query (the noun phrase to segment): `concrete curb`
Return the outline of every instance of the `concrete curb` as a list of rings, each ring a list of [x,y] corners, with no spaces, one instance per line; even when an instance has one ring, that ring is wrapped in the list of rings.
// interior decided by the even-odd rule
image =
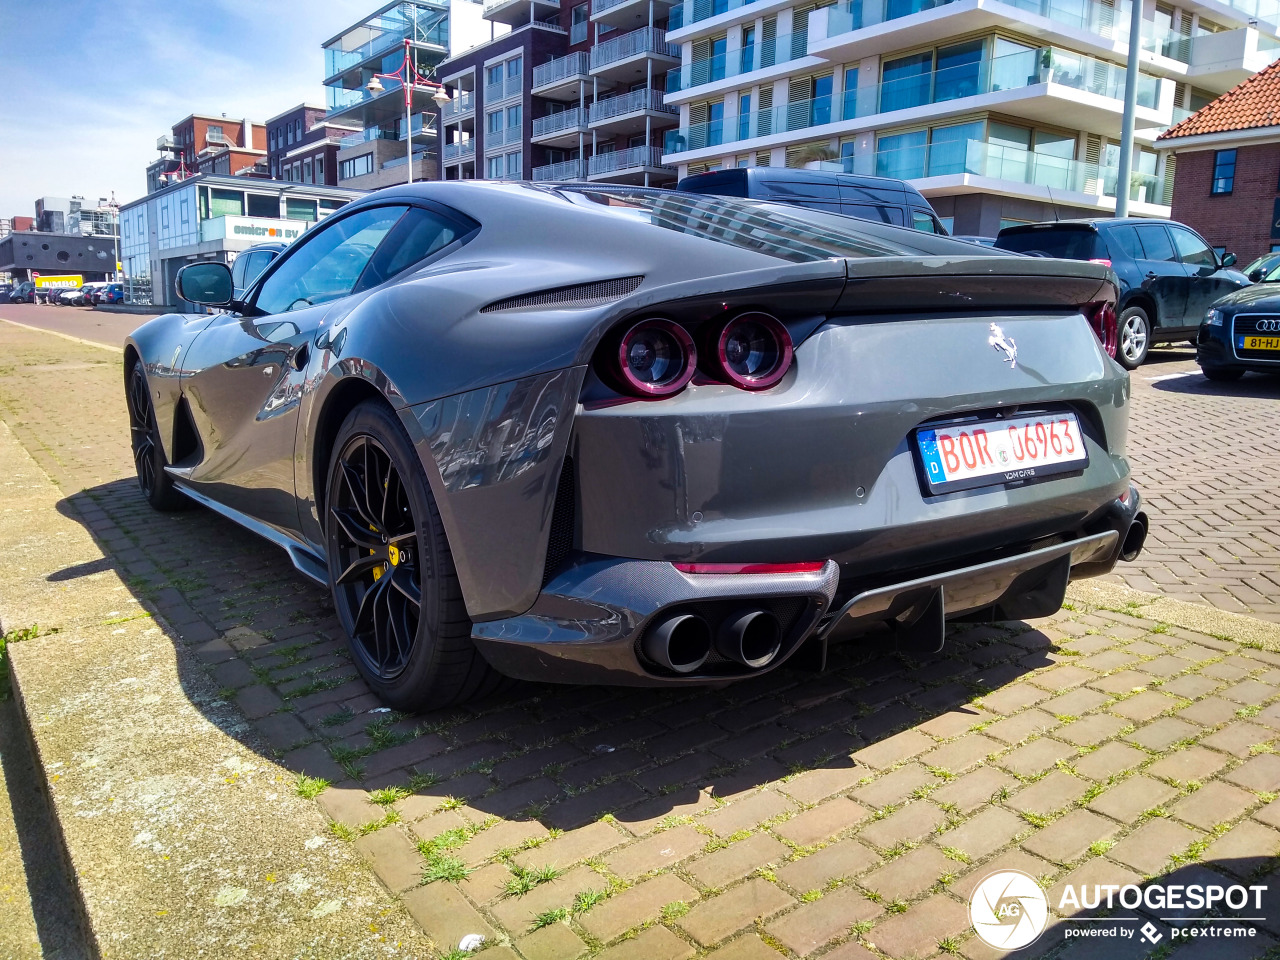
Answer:
[[[1237,642],[1247,646],[1280,652],[1280,625],[1239,614],[1144,592],[1106,580],[1091,579],[1073,583],[1068,590],[1067,601],[1091,607],[1109,609],[1152,621],[1161,622]]]
[[[104,957],[191,958],[245,951],[265,957],[423,958],[432,946],[396,899],[382,887],[352,845],[334,839],[317,805],[296,795],[293,775],[267,759],[238,709],[218,698],[214,684],[166,626],[141,607],[84,528],[58,510],[62,495],[0,421],[0,460],[7,468],[0,490],[0,541],[8,546],[0,562],[0,620],[9,628],[39,624],[59,632],[11,645],[12,676],[97,946]]]

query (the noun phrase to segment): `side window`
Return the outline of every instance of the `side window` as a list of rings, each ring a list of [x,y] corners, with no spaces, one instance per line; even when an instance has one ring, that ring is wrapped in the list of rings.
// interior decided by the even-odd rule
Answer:
[[[913,209],[911,213],[912,222],[911,225],[913,229],[930,233],[937,233],[934,219],[929,214]]]
[[[246,253],[241,253],[236,257],[231,266],[232,283],[234,290],[241,290],[246,286],[245,281],[245,273],[248,257]]]
[[[1146,258],[1135,227],[1130,225],[1121,225],[1110,229],[1108,238],[1122,253],[1130,259],[1141,260]]]
[[[265,282],[257,295],[255,306],[260,313],[277,314],[344,297],[351,293],[379,244],[405,212],[404,206],[365,209],[337,220],[329,220],[303,241]]]
[[[1178,259],[1164,226],[1158,224],[1141,224],[1134,228],[1140,238],[1146,259],[1154,261],[1174,261]]]
[[[1185,263],[1195,267],[1208,267],[1212,269],[1217,269],[1217,258],[1200,237],[1188,230],[1170,225],[1169,230],[1172,235],[1176,249],[1181,260]]]
[[[410,209],[395,227],[368,265],[357,288],[362,290],[379,284],[427,258],[467,232],[468,228],[449,220],[435,212],[416,207]]]

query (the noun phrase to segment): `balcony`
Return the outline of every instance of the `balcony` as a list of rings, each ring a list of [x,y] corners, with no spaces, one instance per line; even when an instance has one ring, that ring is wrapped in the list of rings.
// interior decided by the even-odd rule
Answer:
[[[680,54],[679,46],[665,41],[665,30],[645,27],[598,44],[591,49],[590,71],[593,76],[604,77],[616,82],[631,82],[646,76],[646,60],[652,58],[659,62],[654,64],[654,74],[678,65]]]
[[[671,94],[786,63],[808,55],[808,35],[804,33],[792,33],[757,42],[712,58],[696,61],[668,71],[666,78],[666,92]]]
[[[486,108],[492,107],[503,101],[520,95],[523,90],[523,73],[512,76],[507,76],[500,82],[485,84],[484,103]]]
[[[1194,37],[1190,44],[1188,80],[1213,89],[1228,89],[1267,67],[1280,58],[1280,40],[1250,27]]]
[[[459,162],[474,158],[475,154],[475,139],[469,139],[444,144],[442,152],[442,159],[443,163]]]
[[[441,120],[447,122],[460,119],[474,111],[474,97],[472,91],[460,91],[446,104],[441,109]]]
[[[590,59],[587,51],[579,51],[557,59],[535,66],[532,73],[532,93],[541,97],[558,100],[578,100],[580,89],[579,84],[590,82]]]
[[[377,140],[403,141],[402,122],[398,120],[384,127],[372,127],[343,137],[337,141],[340,148],[346,148]],[[413,114],[411,129],[414,139],[428,138],[433,139],[437,136],[436,117],[430,114]],[[316,144],[315,143],[304,145],[309,148]]]
[[[648,24],[649,0],[591,0],[590,13],[590,21],[622,29],[631,29]],[[654,20],[664,19],[674,0],[654,0]]]
[[[483,15],[485,19],[510,25],[516,27],[552,16],[560,10],[560,0],[485,0],[483,7]]]
[[[171,135],[162,135],[157,140],[157,150],[162,151],[172,150],[176,147],[176,143],[174,139]]]
[[[508,145],[521,143],[523,126],[516,125],[497,130],[486,129],[484,133],[484,150],[489,152],[500,149]]]
[[[546,146],[576,146],[580,135],[587,133],[586,111],[577,106],[533,120],[531,141]]]
[[[1114,210],[1118,172],[1115,168],[974,140],[964,140],[874,154],[875,175],[911,180],[926,193],[949,190],[959,185],[978,188],[980,192],[1027,196],[1106,210]],[[1130,180],[1130,199],[1143,207],[1142,214],[1168,217],[1168,207],[1163,204],[1164,181],[1157,175],[1134,172]]]
[[[934,119],[986,106],[1008,115],[1118,135],[1124,95],[1125,71],[1119,66],[1050,46],[862,87],[838,97],[827,96],[784,104],[765,110],[723,118],[667,132],[664,150],[671,155],[764,137],[779,137],[769,145],[797,139],[777,135],[840,123],[837,133]],[[1137,126],[1149,128],[1167,126],[1171,116],[1160,111],[1161,80],[1139,73]],[[989,104],[973,104],[973,97],[989,96]]]
[[[406,37],[416,43],[438,48],[441,53],[447,53],[449,41],[448,7],[446,3],[424,2],[420,0],[411,0],[396,5],[368,20],[353,27],[324,45],[327,83],[373,58],[402,44]]]
[[[678,108],[664,103],[663,95],[659,90],[643,89],[598,101],[590,107],[589,125],[592,130],[627,136],[645,131],[647,117],[651,120],[650,126],[670,125],[678,115]]]
[[[665,175],[666,180],[674,176],[674,168],[664,163],[661,148],[641,146],[599,154],[590,158],[588,164],[588,180],[608,180],[621,183],[642,183],[645,175]]]
[[[909,46],[942,42],[959,35],[995,27],[1011,27],[1033,35],[1052,36],[1063,27],[1078,34],[1076,42],[1090,45],[1099,52],[1122,56],[1126,55],[1131,4],[1128,0],[1106,3],[1092,0],[985,0],[980,4],[968,3],[961,9],[934,16],[929,14],[950,6],[958,0],[841,0],[838,6],[827,9],[826,41],[815,41],[810,52],[834,62],[844,62],[884,51],[886,29],[910,30]],[[1181,32],[1157,30],[1153,23],[1145,22],[1141,48],[1155,56],[1187,62],[1191,39]],[[871,29],[909,17],[915,19],[892,28]],[[1028,17],[1050,21],[1042,24]]]
[[[569,181],[582,179],[582,161],[576,159],[535,167],[532,171],[532,178],[533,182],[550,181]]]

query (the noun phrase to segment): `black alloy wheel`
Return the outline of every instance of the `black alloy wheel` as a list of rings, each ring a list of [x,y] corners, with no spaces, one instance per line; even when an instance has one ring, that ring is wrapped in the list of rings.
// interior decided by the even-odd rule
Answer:
[[[404,671],[416,640],[421,619],[422,597],[417,525],[403,479],[386,450],[373,435],[357,434],[348,441],[337,458],[337,488],[328,508],[335,521],[335,540],[338,574],[333,582],[351,616],[350,633],[370,671],[383,680],[392,680]]]
[[[369,685],[389,706],[406,711],[435,709],[494,691],[503,680],[480,656],[470,638],[471,627],[438,511],[416,451],[393,410],[378,401],[364,401],[349,414],[334,441],[326,489],[325,516],[328,561],[335,611],[348,636],[355,663]]]
[[[152,507],[158,510],[167,511],[182,509],[190,505],[190,501],[176,489],[171,478],[164,470],[167,463],[161,448],[158,426],[147,380],[141,361],[136,361],[129,371],[126,390],[133,457],[140,490]]]

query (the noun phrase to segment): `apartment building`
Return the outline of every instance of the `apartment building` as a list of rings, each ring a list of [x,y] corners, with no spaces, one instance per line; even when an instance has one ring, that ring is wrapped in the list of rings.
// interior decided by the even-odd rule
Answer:
[[[193,114],[173,125],[171,133],[158,138],[157,147],[162,157],[148,166],[146,173],[149,193],[196,173],[227,176],[267,175],[267,137],[265,124],[230,118],[224,113],[219,116]]]
[[[662,159],[663,137],[679,121],[676,109],[665,102],[665,74],[679,63],[679,49],[665,38],[670,0],[485,0],[484,17],[496,26],[493,39],[442,63],[438,72],[453,100],[441,111],[441,155],[444,179],[584,180],[666,186],[675,180],[676,170]]]
[[[361,132],[359,125],[328,122],[325,106],[304,103],[295,106],[267,120],[267,168],[272,178],[292,182],[337,186],[337,154],[344,138]]]
[[[679,125],[666,134],[662,162],[684,175],[731,166],[794,166],[834,164],[849,172],[909,179],[925,194],[953,233],[991,235],[1011,223],[1112,213],[1115,203],[1131,7],[1128,0],[701,0],[681,0],[669,10],[667,41],[680,47],[680,64],[666,75],[665,103],[679,109]],[[1175,161],[1153,143],[1164,130],[1280,56],[1275,0],[1178,0],[1178,4],[1144,0],[1130,214],[1169,216]]]
[[[338,184],[344,187],[368,190],[406,181],[411,149],[414,179],[436,179],[439,169],[438,106],[433,102],[434,89],[420,84],[412,86],[409,116],[406,112],[402,80],[388,76],[400,70],[405,60],[406,44],[418,75],[433,78],[438,65],[451,51],[468,48],[490,36],[490,25],[482,19],[480,3],[473,0],[394,0],[324,43],[328,122],[352,128],[340,139],[335,157]],[[374,75],[380,75],[379,85],[369,88]]]

